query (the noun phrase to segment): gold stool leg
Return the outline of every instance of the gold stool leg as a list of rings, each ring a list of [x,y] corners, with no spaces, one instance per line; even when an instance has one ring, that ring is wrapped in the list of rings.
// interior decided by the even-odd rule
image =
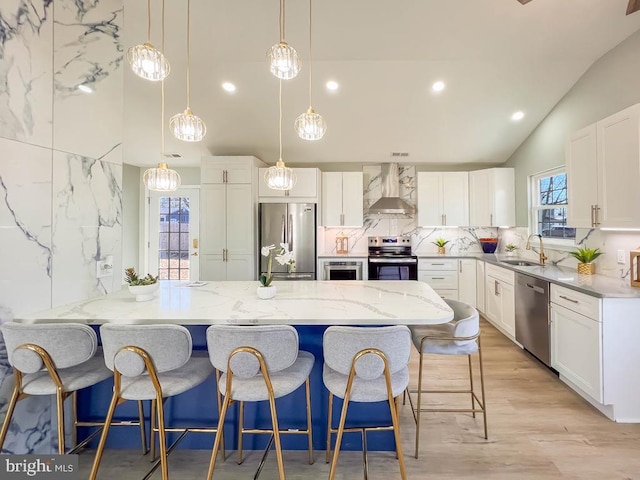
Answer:
[[[230,401],[230,395],[226,395],[224,400],[219,418],[218,427],[213,448],[211,458],[207,475],[207,480],[211,480],[212,478],[215,466],[216,460],[222,437],[220,434],[222,431],[224,424],[225,417],[227,412]]]
[[[90,475],[88,480],[95,480],[97,475],[109,430],[113,417],[115,409],[118,403],[119,398],[118,391],[114,390],[111,402],[107,414],[98,446],[96,452]]]
[[[351,385],[349,381],[345,395],[345,396],[336,438],[336,442],[334,448],[334,452],[331,464],[330,472],[329,476],[329,480],[334,480],[336,472],[337,465],[341,444],[342,436],[344,432],[344,428],[348,406],[349,400],[349,392]]]
[[[329,392],[328,403],[328,414],[327,431],[326,454],[325,463],[329,463],[330,459],[331,451],[331,430],[332,420],[333,398],[333,394]]]
[[[216,391],[217,403],[218,415],[220,416],[223,401],[222,396],[220,392],[219,385],[221,374],[217,368],[215,371],[216,379]],[[225,431],[221,430],[216,432],[216,436],[221,435],[223,461],[227,460],[226,459],[226,450],[224,438],[224,432]]]
[[[73,447],[77,446],[78,432],[78,428],[77,423],[78,425],[77,406],[77,393],[75,390],[72,394],[72,420],[73,424],[72,437],[72,443]]]
[[[478,349],[480,369],[481,392],[482,400],[482,409],[484,424],[484,429],[485,439],[488,439],[487,416],[486,410],[487,408],[485,396],[484,376],[483,369],[483,363],[481,341],[481,336],[478,336]]]
[[[147,441],[146,431],[143,402],[140,399],[138,402],[138,411],[140,427],[141,439],[142,450],[144,455],[148,454]]]
[[[16,405],[20,396],[20,387],[18,379],[16,379],[16,384],[14,388],[12,396],[9,403],[4,421],[0,433],[0,451],[2,450],[15,408]]]
[[[280,480],[286,480],[284,466],[281,444],[280,438],[279,427],[276,409],[275,400],[273,396],[273,391],[269,388],[269,399],[272,421],[273,434],[275,442],[276,455]]]
[[[470,385],[472,409],[475,410],[474,385],[473,377],[472,362],[471,355],[468,355],[469,375],[470,381]],[[473,410],[472,414],[473,418],[475,418],[477,414]]]
[[[240,400],[239,404],[238,413],[238,456],[237,463],[238,465],[242,464],[243,460],[243,433],[244,411],[244,402]]]
[[[396,445],[396,455],[399,461],[400,465],[400,471],[402,480],[406,480],[406,473],[404,459],[401,442],[400,435],[400,428],[397,410],[395,403],[393,399],[391,390],[389,389],[388,393],[389,397],[389,405],[391,412],[393,427]]]
[[[150,461],[153,462],[156,460],[156,428],[157,402],[154,398],[151,402],[150,425]]]
[[[58,444],[59,442],[58,450],[60,455],[63,455],[65,453],[65,449],[64,416],[64,397],[63,392],[61,387],[56,388],[57,419],[58,421],[57,431],[58,429]]]
[[[309,457],[309,463],[310,465],[314,463],[313,445],[312,428],[311,404],[310,387],[310,381],[307,376],[306,383],[306,400],[307,406],[306,410],[307,416],[308,443]]]
[[[159,438],[160,448],[160,457],[162,477],[163,480],[169,480],[168,471],[168,461],[167,454],[166,435],[164,421],[164,410],[163,401],[162,397],[157,399],[158,407],[157,411],[158,421]]]
[[[419,448],[420,430],[420,426],[422,387],[423,364],[424,355],[421,350],[419,357],[418,387],[417,390],[417,408],[415,413],[416,425],[415,452],[414,456],[418,460]]]

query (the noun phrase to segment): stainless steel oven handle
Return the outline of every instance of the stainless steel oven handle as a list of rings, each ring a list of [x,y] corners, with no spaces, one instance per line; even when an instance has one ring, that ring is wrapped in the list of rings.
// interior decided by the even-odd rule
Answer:
[[[389,265],[398,264],[417,264],[417,259],[405,258],[391,259],[393,258],[369,258],[369,263],[386,264],[391,264]]]

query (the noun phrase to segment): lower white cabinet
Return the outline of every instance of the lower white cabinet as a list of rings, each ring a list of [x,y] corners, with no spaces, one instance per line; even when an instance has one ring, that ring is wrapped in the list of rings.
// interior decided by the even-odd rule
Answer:
[[[486,313],[485,302],[485,262],[477,260],[476,265],[476,308],[482,313]]]
[[[602,323],[596,319],[591,318],[551,302],[551,364],[559,373],[589,396],[598,402],[603,403],[602,346]]]
[[[485,317],[499,329],[513,340],[515,337],[515,301],[514,278],[514,272],[509,270],[491,265],[486,265],[485,294]]]
[[[455,300],[459,300],[474,306],[476,305],[476,259],[458,259],[420,258],[418,265],[418,280],[429,284],[442,298]]]

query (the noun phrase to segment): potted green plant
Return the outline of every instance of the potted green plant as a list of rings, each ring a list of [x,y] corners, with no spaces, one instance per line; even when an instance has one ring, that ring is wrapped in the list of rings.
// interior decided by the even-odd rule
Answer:
[[[599,248],[591,249],[586,246],[584,247],[578,247],[575,251],[569,252],[571,256],[577,259],[579,263],[578,262],[577,270],[579,274],[584,274],[588,275],[595,274],[595,264],[592,262],[604,253],[599,251]]]
[[[144,301],[151,300],[159,287],[158,276],[153,277],[150,273],[144,277],[140,278],[133,267],[125,268],[125,280],[128,285],[129,292],[136,296],[136,301]]]
[[[507,254],[507,256],[513,256],[516,252],[517,249],[518,251],[518,246],[512,243],[509,243],[504,247]]]
[[[441,237],[439,237],[433,242],[432,243],[438,247],[437,249],[437,253],[440,254],[446,254],[445,245],[449,243],[449,241]]]

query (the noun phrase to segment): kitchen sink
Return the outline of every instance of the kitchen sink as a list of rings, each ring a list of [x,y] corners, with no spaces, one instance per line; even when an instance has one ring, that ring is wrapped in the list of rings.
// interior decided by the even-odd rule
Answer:
[[[518,260],[515,259],[511,260],[501,260],[501,263],[505,263],[510,265],[519,266],[541,266],[541,264],[524,260]]]

